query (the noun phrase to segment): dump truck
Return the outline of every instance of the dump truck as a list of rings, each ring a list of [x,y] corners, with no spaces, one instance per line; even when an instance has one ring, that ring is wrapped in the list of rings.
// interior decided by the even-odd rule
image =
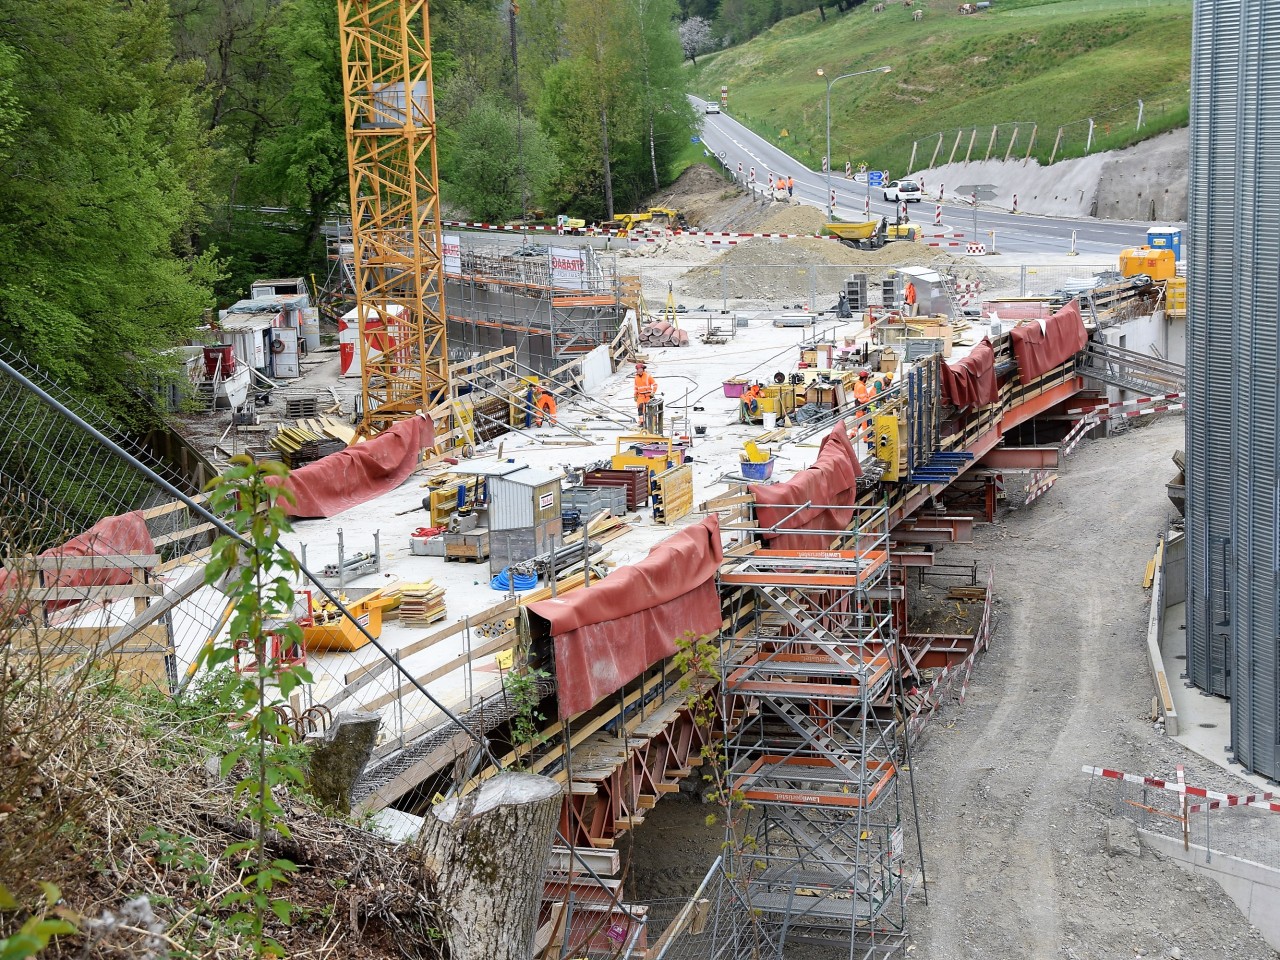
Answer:
[[[877,249],[892,241],[916,241],[921,239],[922,232],[919,226],[909,223],[888,224],[887,219],[882,217],[879,221],[874,220],[855,223],[826,223],[825,228],[827,233],[838,238],[845,245],[859,249]]]

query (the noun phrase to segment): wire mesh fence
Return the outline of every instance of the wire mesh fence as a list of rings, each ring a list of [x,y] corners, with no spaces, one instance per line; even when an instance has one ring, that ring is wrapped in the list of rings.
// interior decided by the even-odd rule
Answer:
[[[1141,830],[1166,837],[1190,848],[1203,848],[1207,860],[1216,855],[1229,856],[1280,871],[1280,813],[1268,808],[1280,795],[1252,794],[1259,806],[1184,794],[1176,789],[1176,779],[1165,781],[1165,787],[1098,777],[1090,785],[1091,798],[1102,802],[1111,816],[1131,821]]]
[[[221,583],[206,583],[205,568],[215,536],[229,531],[192,484],[128,437],[119,433],[16,353],[0,347],[0,414],[7,427],[0,441],[0,588],[11,594],[19,585],[34,601],[22,606],[22,622],[0,625],[32,634],[35,642],[54,642],[82,661],[106,657],[167,692],[181,695],[197,675],[200,652],[215,643],[237,645],[227,633],[233,606]],[[490,724],[502,723],[511,713],[499,671],[473,672],[510,644],[508,621],[499,616],[470,618],[454,631],[396,625],[388,649],[370,626],[378,611],[359,606],[368,591],[304,569],[294,585],[300,599],[294,612],[301,624],[342,641],[301,650],[268,648],[274,659],[304,658],[314,679],[291,696],[287,711],[300,735],[321,731],[339,709],[377,713],[383,722],[375,763],[391,764],[406,743],[419,736],[434,744],[442,768],[466,753],[475,737],[457,726],[457,712],[480,710]],[[232,669],[251,670],[248,650],[237,650]],[[432,741],[427,735],[436,730],[446,733]]]

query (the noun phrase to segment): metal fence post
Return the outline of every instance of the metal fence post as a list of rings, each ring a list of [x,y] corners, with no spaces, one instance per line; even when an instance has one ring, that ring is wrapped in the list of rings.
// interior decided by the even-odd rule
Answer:
[[[1026,264],[1020,265],[1019,294],[1020,297],[1026,297],[1028,286],[1028,269]]]

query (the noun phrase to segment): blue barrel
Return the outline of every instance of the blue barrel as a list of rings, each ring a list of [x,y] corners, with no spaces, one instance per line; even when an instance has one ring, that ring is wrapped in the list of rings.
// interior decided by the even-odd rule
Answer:
[[[1182,242],[1182,230],[1174,228],[1150,228],[1147,235],[1147,245],[1154,249],[1167,249],[1173,251],[1175,260],[1182,260],[1181,246]]]

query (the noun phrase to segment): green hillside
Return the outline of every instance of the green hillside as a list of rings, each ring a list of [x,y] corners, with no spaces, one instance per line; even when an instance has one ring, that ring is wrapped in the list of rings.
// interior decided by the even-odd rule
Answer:
[[[916,0],[920,22],[898,1],[878,14],[869,2],[841,15],[829,7],[825,23],[815,11],[785,20],[754,40],[699,59],[690,88],[703,97],[718,97],[721,84],[729,86],[729,114],[816,168],[825,150],[826,86],[815,70],[822,66],[829,77],[888,64],[893,72],[840,80],[831,91],[832,166],[840,170],[847,161],[903,172],[916,143],[915,169],[929,166],[936,150],[939,164],[969,152],[975,157],[1031,154],[1046,163],[1057,144],[1056,159],[1084,154],[1089,134],[1088,118],[1095,118],[1091,152],[1120,147],[1188,123],[1192,0],[995,0],[991,8],[976,15],[959,16],[956,2]],[[1139,99],[1145,102],[1141,131],[1137,127]]]

